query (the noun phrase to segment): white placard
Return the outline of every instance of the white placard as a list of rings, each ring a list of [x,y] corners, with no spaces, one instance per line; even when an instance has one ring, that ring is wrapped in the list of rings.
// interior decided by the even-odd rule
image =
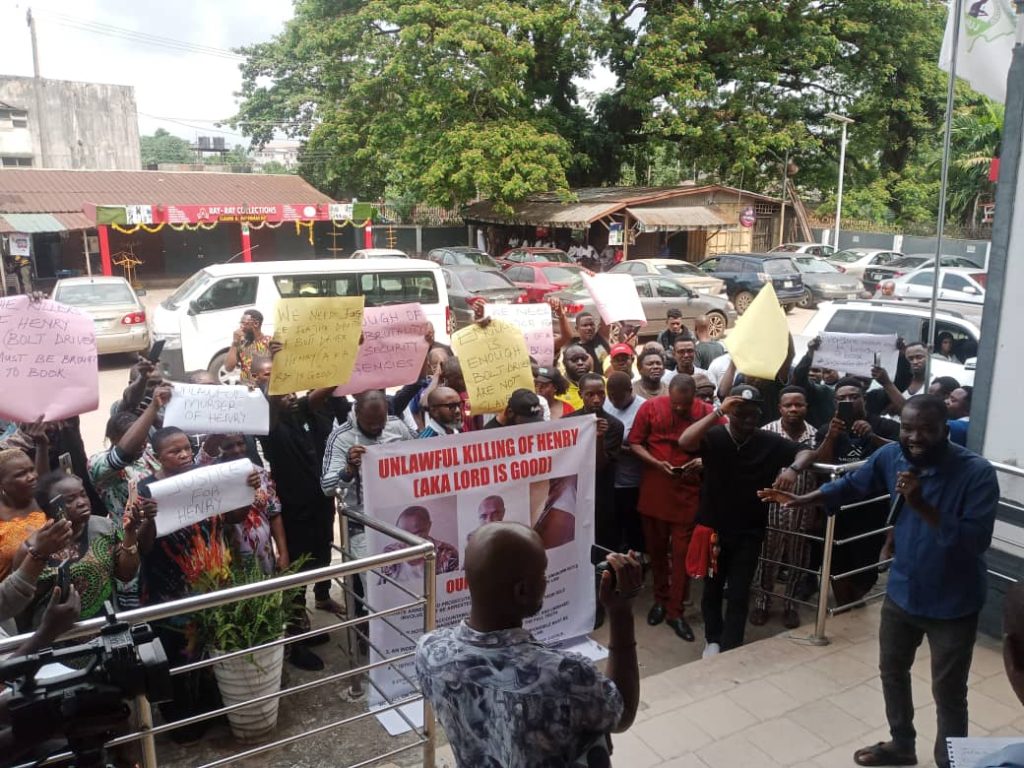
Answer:
[[[158,508],[156,519],[157,536],[163,536],[208,518],[251,505],[255,498],[255,489],[248,486],[246,481],[254,466],[247,458],[234,461],[202,467],[152,483],[149,487],[150,496],[157,502]]]
[[[647,319],[633,277],[628,274],[601,273],[592,276],[584,273],[582,277],[595,303],[602,320],[608,324],[620,321],[638,323],[642,326],[647,326]]]
[[[550,366],[554,364],[554,345],[551,309],[548,303],[519,305],[501,305],[489,303],[484,306],[485,316],[504,320],[519,328],[523,332],[529,353],[541,366]]]
[[[880,367],[884,367],[891,377],[895,375],[899,352],[896,334],[865,334],[826,332],[821,334],[821,346],[814,354],[813,362],[816,367],[829,368],[843,373],[870,378],[877,354]]]
[[[175,426],[190,434],[230,434],[267,435],[269,431],[269,404],[262,392],[240,385],[227,386],[174,383],[172,397],[166,407],[163,422],[164,426]]]
[[[8,237],[9,255],[26,257],[30,256],[31,246],[31,235],[23,233],[11,233]]]

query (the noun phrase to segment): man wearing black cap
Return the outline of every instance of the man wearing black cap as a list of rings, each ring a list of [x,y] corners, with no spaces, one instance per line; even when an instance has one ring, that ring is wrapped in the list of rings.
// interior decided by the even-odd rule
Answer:
[[[484,429],[488,429],[543,421],[543,409],[537,394],[523,387],[514,391],[510,397],[504,412],[498,414],[484,425]]]
[[[799,445],[781,436],[761,429],[763,397],[756,387],[741,384],[732,388],[720,407],[687,428],[679,439],[680,446],[688,453],[702,457],[704,477],[696,522],[717,531],[720,549],[717,572],[705,582],[702,606],[706,637],[705,658],[742,645],[748,611],[750,588],[756,569],[767,522],[767,506],[758,499],[758,490],[773,485],[788,490],[792,488],[799,471],[813,463],[815,452],[801,450]],[[730,595],[724,617],[722,609],[726,587]],[[728,417],[728,425],[717,424],[723,415]]]

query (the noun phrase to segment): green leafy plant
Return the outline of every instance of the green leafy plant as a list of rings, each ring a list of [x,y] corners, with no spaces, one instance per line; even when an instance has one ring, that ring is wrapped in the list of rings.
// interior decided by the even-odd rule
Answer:
[[[242,650],[278,639],[282,636],[285,625],[306,610],[293,599],[300,588],[296,588],[237,601],[196,613],[196,627],[200,637],[208,647],[226,653]],[[201,574],[194,587],[196,592],[208,592],[230,587],[259,582],[268,579],[253,558],[232,561],[229,567],[218,572]],[[307,558],[303,557],[295,562],[285,571],[276,575],[288,575],[299,571]]]

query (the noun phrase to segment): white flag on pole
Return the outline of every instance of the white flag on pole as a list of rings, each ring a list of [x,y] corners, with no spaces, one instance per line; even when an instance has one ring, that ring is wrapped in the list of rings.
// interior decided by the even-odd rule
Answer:
[[[1017,20],[1013,0],[963,0],[959,5],[961,9],[960,34],[957,43],[957,76],[966,80],[976,91],[1005,104],[1007,77],[1016,36]],[[940,69],[950,72],[953,46],[955,13],[958,3],[951,0],[949,13],[939,61]]]

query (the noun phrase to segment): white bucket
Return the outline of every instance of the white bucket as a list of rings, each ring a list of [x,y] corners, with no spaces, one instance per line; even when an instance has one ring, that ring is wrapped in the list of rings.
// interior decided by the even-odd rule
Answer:
[[[284,654],[284,647],[280,645],[227,660],[214,665],[214,671],[224,705],[233,705],[276,692],[280,689]],[[278,717],[279,697],[230,712],[227,715],[233,735],[241,741],[252,741],[260,739],[276,727]],[[212,650],[211,654],[214,658],[224,653]]]

